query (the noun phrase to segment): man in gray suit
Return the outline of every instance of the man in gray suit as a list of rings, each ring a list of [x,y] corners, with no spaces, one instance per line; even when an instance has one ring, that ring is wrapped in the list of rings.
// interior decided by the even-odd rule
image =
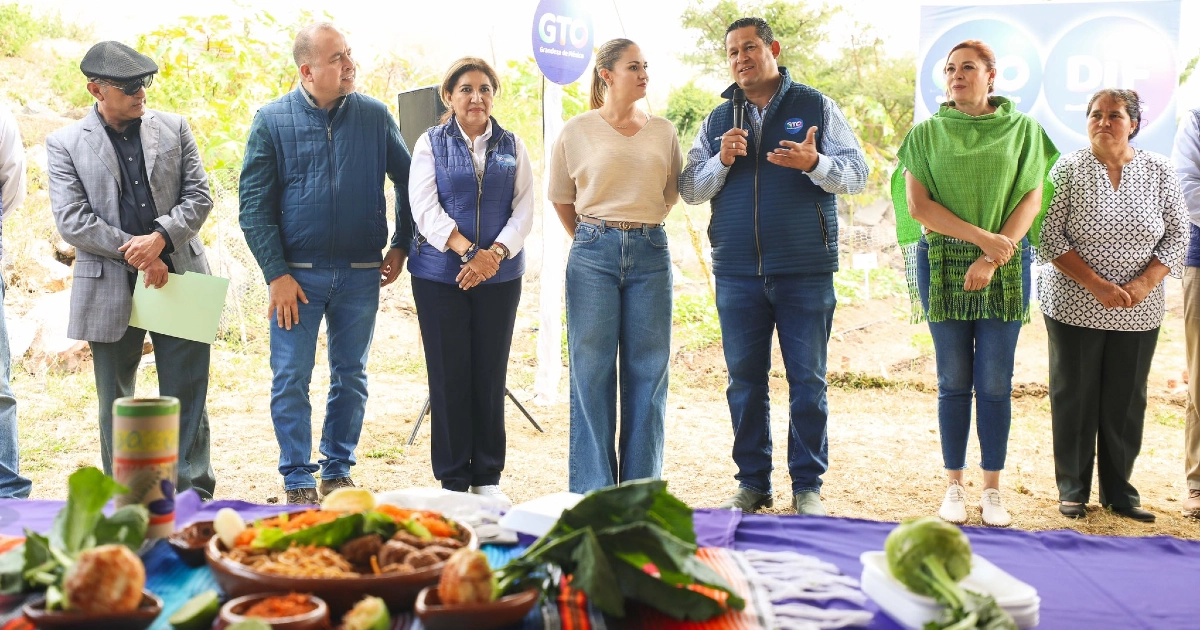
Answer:
[[[112,474],[112,407],[115,399],[133,394],[146,331],[129,325],[137,271],[145,272],[145,285],[160,288],[169,281],[169,272],[210,273],[198,233],[213,204],[198,148],[186,122],[180,116],[146,109],[146,92],[159,68],[151,59],[118,42],[101,42],[90,49],[80,65],[96,105],[85,118],[48,136],[47,141],[51,207],[62,238],[77,248],[68,337],[88,341],[92,349],[98,398],[102,460],[106,474]],[[152,332],[160,395],[177,397],[181,402],[177,490],[195,489],[202,498],[211,498],[216,484],[209,453],[210,432],[206,408],[210,345]]]

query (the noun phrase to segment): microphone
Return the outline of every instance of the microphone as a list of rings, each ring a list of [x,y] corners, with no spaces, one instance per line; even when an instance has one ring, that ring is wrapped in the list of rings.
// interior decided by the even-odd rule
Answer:
[[[733,128],[742,128],[744,121],[744,108],[746,101],[746,95],[742,88],[738,87],[734,89],[732,98],[733,118]]]

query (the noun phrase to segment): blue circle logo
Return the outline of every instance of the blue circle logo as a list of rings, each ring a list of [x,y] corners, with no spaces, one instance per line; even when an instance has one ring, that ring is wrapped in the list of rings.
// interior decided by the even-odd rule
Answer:
[[[790,134],[796,134],[800,132],[804,125],[803,120],[799,118],[793,118],[785,121],[785,130]]]
[[[1033,107],[1042,88],[1042,63],[1037,51],[1037,43],[1021,30],[1006,22],[992,19],[978,19],[956,25],[941,35],[926,52],[918,79],[920,100],[930,114],[936,113],[946,98],[946,84],[943,72],[950,49],[962,41],[971,39],[980,40],[992,47],[996,57],[995,95],[1010,98],[1018,110],[1027,114]]]
[[[539,67],[548,80],[561,85],[567,85],[577,80],[589,66],[594,44],[594,34],[590,14],[582,0],[540,0],[533,18],[532,39],[533,55]]]
[[[1151,123],[1159,120],[1173,98],[1177,84],[1175,69],[1175,51],[1170,38],[1158,29],[1134,18],[1106,16],[1085,22],[1073,28],[1057,42],[1048,57],[1044,92],[1047,104],[1060,123],[1081,139],[1086,138],[1086,107],[1091,95],[1102,88],[1135,89],[1144,103],[1141,127],[1143,133]],[[1121,42],[1119,46],[1113,46],[1112,42]]]

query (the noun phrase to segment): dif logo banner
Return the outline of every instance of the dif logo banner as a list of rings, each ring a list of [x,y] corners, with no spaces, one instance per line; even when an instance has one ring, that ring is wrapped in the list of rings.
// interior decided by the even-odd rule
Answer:
[[[1140,147],[1169,154],[1175,128],[1174,97],[1178,81],[1177,56],[1179,1],[1164,2],[1114,3],[1093,3],[1005,6],[971,7],[940,7],[923,9],[922,46],[924,53],[918,75],[917,121],[931,116],[946,99],[943,70],[949,49],[967,39],[979,39],[992,47],[998,59],[994,94],[1012,99],[1019,110],[1036,118],[1063,152],[1087,146],[1086,107],[1089,98],[1096,90],[1112,87],[1137,90],[1144,103],[1142,130],[1134,142]]]
[[[594,32],[590,14],[581,0],[541,0],[534,14],[532,36],[533,55],[539,67],[548,80],[561,85],[567,85],[577,80],[589,66],[594,45]]]

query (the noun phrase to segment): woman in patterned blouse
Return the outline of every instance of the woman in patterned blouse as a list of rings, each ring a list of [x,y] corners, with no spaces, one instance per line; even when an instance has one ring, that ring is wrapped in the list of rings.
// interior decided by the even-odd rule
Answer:
[[[1117,514],[1143,522],[1154,522],[1155,515],[1140,508],[1140,496],[1129,480],[1141,444],[1149,372],[1164,312],[1164,277],[1180,277],[1187,243],[1187,215],[1176,173],[1167,157],[1132,147],[1129,141],[1137,135],[1141,122],[1141,101],[1133,90],[1104,89],[1092,96],[1087,107],[1087,130],[1092,145],[1062,157],[1050,171],[1055,193],[1042,228],[1038,260],[1052,263],[1039,278],[1039,292],[1049,340],[1050,392],[1056,478],[1060,497],[1060,513],[1070,518],[1084,518],[1090,491],[1094,456],[1098,453],[1099,501]]]

